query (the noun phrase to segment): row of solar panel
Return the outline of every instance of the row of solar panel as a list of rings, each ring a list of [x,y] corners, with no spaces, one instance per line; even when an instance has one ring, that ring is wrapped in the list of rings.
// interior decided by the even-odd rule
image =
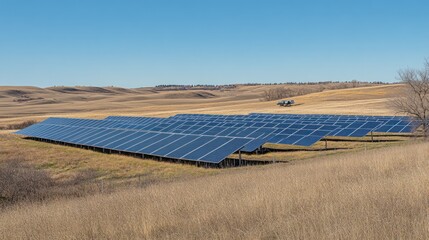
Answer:
[[[410,120],[410,118],[405,116],[375,116],[353,115],[328,115],[306,114],[270,114],[252,113],[248,115],[222,115],[200,114],[178,114],[170,118],[183,117],[209,117],[221,119],[222,118],[246,119],[257,118],[264,118],[262,119],[269,118],[297,118],[320,119],[329,119],[327,118],[336,119],[342,119],[346,120],[348,119],[357,120],[361,119],[362,120],[395,120],[393,119],[402,120]],[[111,120],[116,119],[124,120],[137,121],[143,118],[149,118],[147,117],[140,117],[118,116],[110,116],[106,118]]]
[[[258,114],[254,113],[249,115],[221,115],[199,114],[179,114],[169,118],[191,117],[196,118],[201,117],[206,118],[211,117],[209,118],[226,119],[254,119],[258,118],[263,119],[268,119],[272,118],[281,119],[303,118],[315,120],[320,119],[328,119],[351,120],[410,120],[410,117],[400,116],[361,116],[339,115],[317,115],[295,114]],[[132,117],[114,116],[110,116],[105,119],[120,119],[124,120],[137,121],[143,118],[141,117]]]
[[[214,136],[235,137],[252,138],[253,140],[243,148],[243,151],[252,152],[267,142],[308,146],[312,145],[319,140],[338,128],[337,126],[313,125],[292,125],[287,128],[270,128],[262,127],[258,128],[252,127],[218,127],[183,125],[174,126],[174,124],[162,126],[166,128],[159,128],[161,124],[153,126],[152,124],[146,125],[123,125],[114,121],[91,120],[81,119],[65,119],[58,118],[54,119],[49,119],[39,124],[51,124],[67,126],[94,127],[98,128],[119,129],[139,130],[152,131],[167,133],[176,133]],[[173,126],[177,129],[172,129]]]
[[[377,132],[392,132],[399,133],[412,132],[415,127],[413,122],[398,121],[394,120],[390,120],[383,124],[379,124],[379,122],[374,122],[356,121],[348,123],[346,122],[328,122],[320,123],[320,125],[325,124],[325,125],[330,124],[334,126],[338,126],[339,128],[331,133],[331,136],[344,136],[361,137],[367,135],[370,131]],[[235,121],[239,125],[250,126],[271,127],[284,128],[288,128],[288,126],[284,124],[264,123],[260,122],[256,123],[254,122],[252,123]],[[191,125],[193,123],[202,125],[206,123],[203,122],[210,122],[219,123],[218,121],[214,121],[209,119],[204,120],[187,122]],[[293,121],[291,123],[297,123],[307,124],[307,122]],[[300,124],[294,124],[292,128],[299,128]],[[232,124],[232,121],[227,122]]]
[[[316,121],[308,120],[301,120],[297,119],[293,120],[289,119],[285,120],[273,120],[269,121],[254,119],[252,121],[244,120],[238,120],[234,118],[227,118],[220,120],[212,116],[214,115],[198,115],[198,118],[194,118],[194,115],[178,115],[169,119],[189,121],[188,123],[197,122],[202,125],[206,122],[221,123],[234,123],[246,126],[263,127],[278,127],[283,128],[286,126],[281,124],[308,124],[331,125],[335,125],[341,127],[334,136],[354,136],[359,137],[365,135],[356,135],[350,134],[354,129],[357,130],[353,125],[358,125],[367,124],[366,126],[357,128],[370,128],[366,134],[370,132],[380,132],[403,133],[413,132],[416,127],[415,122],[407,120],[390,119],[386,117],[385,120],[370,121],[358,120],[341,121],[339,120],[334,121],[326,120],[320,120]],[[133,117],[108,117],[107,120],[124,121],[128,121],[139,125],[148,121],[155,122],[160,121],[155,119],[149,119]],[[342,133],[341,130],[345,130]],[[361,131],[360,129],[357,133]]]
[[[370,131],[377,132],[391,132],[398,133],[413,132],[417,126],[416,122],[411,121],[408,117],[373,117],[369,116],[367,117],[375,120],[373,121],[381,123],[375,128]],[[179,119],[205,121],[229,121],[236,118],[229,118],[226,114],[222,120],[217,119],[216,115],[188,115],[183,114],[172,117],[174,119]],[[293,119],[297,122],[306,123],[311,122],[317,124],[342,124],[354,122],[359,121],[370,121],[368,120],[344,120],[344,121],[340,119],[334,120],[325,119],[321,118],[318,120],[308,120],[309,118],[304,117],[299,119]],[[256,121],[267,122],[267,120],[259,119],[252,119],[252,121]],[[285,119],[291,121],[293,118],[286,117]],[[270,121],[283,121],[278,119],[273,120]],[[252,115],[243,115],[246,116],[254,116]]]
[[[271,116],[249,115],[235,116],[221,115],[223,116],[209,115],[189,115],[182,114],[170,117],[174,119],[181,118],[204,119],[211,118],[209,119],[228,120],[237,120],[258,121],[262,121],[285,120],[294,120],[317,121],[354,121],[358,120],[365,121],[383,121],[383,122],[391,120],[398,121],[409,121],[410,119],[403,117],[375,117],[371,116],[353,117],[347,117],[339,116],[341,117],[331,116],[326,116],[314,117],[306,115],[291,115]],[[133,120],[138,120],[137,118]]]
[[[123,124],[113,121],[90,120],[74,119],[48,119],[45,123],[51,123],[84,126],[93,126],[97,123],[97,127],[106,127],[124,129],[136,129],[152,131],[179,133],[237,137],[247,137],[258,138],[273,135],[292,135],[307,136],[305,135],[320,136],[348,136],[361,137],[366,135],[378,125],[378,122],[366,122],[340,123],[336,123],[336,125],[298,124],[277,124],[269,125],[269,127],[265,124],[259,125],[263,127],[245,127],[246,124],[238,123],[234,124],[228,123],[196,122],[180,122],[176,121],[170,122],[160,121],[163,123],[138,124],[134,125],[130,124]]]
[[[169,158],[196,161],[215,163],[219,163],[231,154],[237,151],[253,139],[209,136],[190,135],[166,133],[157,133],[145,131],[127,130],[118,130],[102,128],[94,128],[58,125],[44,124],[37,124],[20,131],[17,134],[67,143],[101,148],[133,153],[145,154],[150,155]]]
[[[322,118],[328,118],[351,119],[379,119],[394,119],[409,120],[410,118],[406,116],[378,116],[356,115],[340,115],[318,114],[281,114],[261,113],[251,113],[248,115],[222,115],[200,114],[179,114],[175,116],[185,116],[202,117],[206,117],[208,116],[220,118],[224,117],[231,118],[229,117],[236,118],[274,118],[290,118],[294,117],[307,118],[311,118],[315,119]],[[140,118],[138,117],[127,117],[131,119],[134,118]]]
[[[408,120],[387,118],[375,121],[362,120],[337,120],[333,121],[324,119],[314,120],[306,120],[309,118],[296,118],[274,119],[270,122],[263,119],[254,118],[250,120],[242,117],[251,115],[223,116],[219,117],[211,115],[178,115],[171,118],[109,117],[103,120],[51,118],[18,132],[19,134],[58,141],[122,151],[138,153],[178,159],[218,163],[232,153],[240,149],[251,152],[268,142],[295,145],[309,146],[326,136],[364,136],[375,129],[400,132],[413,131],[414,123]]]
[[[321,115],[320,116],[306,115],[295,115],[285,114],[279,115],[281,114],[275,115],[239,115],[241,116],[233,115],[219,115],[201,114],[197,115],[189,114],[179,114],[170,118],[180,118],[184,117],[201,118],[205,118],[228,119],[262,119],[266,120],[273,119],[299,119],[322,120],[330,119],[335,120],[345,120],[343,121],[352,120],[365,120],[376,121],[381,120],[379,121],[392,120],[411,120],[407,117],[398,116],[380,116],[382,117],[374,116],[361,116],[357,117],[345,116]],[[129,118],[129,120],[138,120],[138,118]],[[111,118],[119,118],[117,117],[108,117]]]
[[[370,132],[375,130],[375,129],[386,132],[409,132],[413,131],[413,127],[410,122],[405,122],[409,125],[400,125],[401,122],[393,120],[388,120],[393,117],[385,117],[388,121],[382,126],[377,128],[378,122],[359,122],[355,121],[350,123],[336,122],[329,124],[335,124],[340,127],[330,133],[325,133],[325,136],[346,136],[361,137],[366,135]],[[287,136],[280,136],[270,135],[270,132],[260,135],[261,140],[257,142],[267,142],[288,144],[310,146],[322,138],[324,138],[310,132],[301,131],[298,136],[294,134],[294,132],[285,132],[291,134]],[[204,122],[212,122],[216,123],[221,122],[229,122],[227,123],[237,122],[242,125],[255,124],[244,121],[242,122],[236,120],[226,121],[212,120],[213,115],[197,115],[200,116],[205,116],[209,119],[200,119],[196,120],[191,118],[185,120],[191,121],[188,124],[194,123],[201,124]],[[135,122],[135,120],[139,120],[141,118],[131,117],[109,117],[106,119],[115,120],[119,120]],[[252,151],[257,148],[245,147],[244,151]],[[273,123],[258,123],[260,124],[268,126]],[[224,132],[234,132],[234,129],[229,129]],[[301,140],[294,142],[292,139],[298,138]],[[223,133],[222,129],[213,131]],[[284,127],[286,126],[278,125],[278,127]],[[273,131],[271,132],[279,134],[277,133],[279,132]],[[189,115],[180,115],[184,117]],[[291,121],[295,123],[300,121]],[[209,132],[205,134],[213,134]]]
[[[341,126],[316,124],[266,124],[252,123],[248,124],[239,122],[240,123],[223,123],[196,121],[173,121],[171,120],[154,122],[152,121],[148,123],[136,124],[123,123],[119,121],[106,121],[98,120],[50,118],[42,123],[45,124],[54,124],[69,125],[87,127],[94,127],[92,126],[125,129],[135,129],[164,132],[187,133],[193,134],[208,135],[255,137],[259,137],[258,130],[266,130],[264,132],[285,134],[300,131],[325,130],[329,132],[336,129]],[[355,124],[349,124],[346,126],[360,127]],[[366,123],[362,122],[361,126],[366,127]],[[300,133],[304,135],[308,133]]]

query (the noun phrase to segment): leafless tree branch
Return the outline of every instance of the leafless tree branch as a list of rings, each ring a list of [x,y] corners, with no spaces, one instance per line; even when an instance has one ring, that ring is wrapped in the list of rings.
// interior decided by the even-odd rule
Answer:
[[[407,114],[411,116],[417,120],[422,123],[423,131],[425,136],[428,136],[429,126],[429,59],[425,59],[425,67],[422,69],[409,69],[398,71],[399,79],[406,85],[406,89],[401,96],[399,96],[392,102],[394,107],[398,112]]]

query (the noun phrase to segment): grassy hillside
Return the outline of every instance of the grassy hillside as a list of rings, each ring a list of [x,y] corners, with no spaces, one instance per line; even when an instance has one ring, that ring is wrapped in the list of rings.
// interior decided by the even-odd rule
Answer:
[[[40,169],[46,170],[51,174],[53,178],[58,180],[70,178],[82,171],[93,171],[95,179],[116,179],[120,180],[137,178],[162,180],[173,179],[179,177],[194,176],[198,176],[215,173],[216,169],[209,169],[199,168],[189,165],[183,165],[165,162],[161,162],[150,160],[142,160],[142,159],[114,154],[111,155],[77,148],[45,143],[24,139],[19,136],[7,133],[0,133],[0,164],[11,159],[19,159]]]
[[[41,120],[50,116],[101,118],[110,115],[164,116],[169,116],[180,113],[244,114],[252,112],[295,113],[367,114],[380,115],[394,114],[387,105],[389,99],[397,95],[402,89],[402,85],[383,85],[346,89],[330,90],[294,97],[298,105],[291,108],[283,108],[276,106],[276,101],[260,101],[265,90],[282,87],[294,89],[306,89],[306,91],[320,91],[322,86],[313,85],[303,86],[275,85],[271,86],[240,86],[234,89],[222,90],[177,90],[161,91],[149,88],[134,89],[84,87],[59,87],[53,88],[17,87],[0,87],[0,125],[15,123],[27,120]]]
[[[157,184],[141,189],[129,190],[107,195],[103,194],[78,199],[54,201],[48,204],[36,204],[13,207],[0,214],[0,239],[202,239],[428,239],[429,167],[429,143],[412,143],[399,148],[394,147],[333,156],[300,162],[245,169],[202,178],[196,180]]]
[[[377,142],[371,142],[369,137],[358,139],[330,139],[327,150],[323,141],[309,148],[267,144],[273,151],[258,155],[242,155],[247,160],[273,160],[279,164],[228,169],[208,169],[117,155],[111,155],[75,148],[26,140],[7,131],[0,131],[0,239],[245,239],[425,239],[429,238],[428,223],[429,144],[406,136],[376,136]],[[264,90],[279,86],[246,86],[225,90],[210,90],[204,89],[182,90],[146,88],[136,89],[83,87],[36,88],[32,87],[0,87],[0,127],[30,120],[41,120],[50,116],[101,118],[110,115],[168,116],[180,113],[245,114],[252,112],[393,115],[388,102],[402,90],[402,85],[382,85],[375,86],[322,91],[295,97],[296,106],[285,108],[276,106],[276,101],[259,101]]]

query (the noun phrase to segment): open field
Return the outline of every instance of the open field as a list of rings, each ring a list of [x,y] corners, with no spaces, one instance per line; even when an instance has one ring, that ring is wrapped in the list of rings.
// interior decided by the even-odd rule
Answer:
[[[276,106],[276,101],[260,101],[264,91],[278,86],[239,86],[235,89],[202,91],[203,90],[173,91],[156,91],[152,89],[84,88],[52,88],[46,89],[31,87],[0,87],[0,126],[5,124],[21,122],[27,120],[41,120],[50,116],[101,118],[111,115],[125,115],[166,117],[180,113],[242,114],[254,112],[287,113],[353,114],[390,115],[395,114],[388,106],[390,99],[398,94],[404,86],[398,85],[376,85],[378,86],[334,90],[330,90],[294,97],[297,105],[291,108],[284,108]],[[304,86],[312,89],[318,86]],[[297,86],[284,86],[290,88],[297,88]],[[28,99],[24,101],[18,99]]]
[[[409,141],[414,141],[420,139],[420,137],[415,137],[408,135],[390,135],[374,134],[374,141],[372,141],[370,136],[366,136],[361,138],[331,137],[326,137],[327,143],[325,146],[325,141],[320,141],[309,147],[303,147],[290,145],[272,144],[265,144],[264,146],[267,150],[267,152],[262,154],[242,154],[242,158],[246,160],[252,160],[256,161],[261,160],[279,162],[287,162],[306,159],[323,156],[343,153],[348,152],[357,152],[366,150],[386,147],[391,146],[400,146]],[[234,154],[230,157],[239,158],[239,154]]]
[[[370,137],[357,138],[328,138],[327,150],[323,140],[308,148],[294,146],[265,144],[269,151],[263,154],[242,155],[244,159],[273,161],[278,164],[226,169],[207,169],[194,166],[140,159],[122,155],[97,153],[93,151],[23,139],[8,130],[0,132],[0,170],[11,161],[19,161],[36,172],[46,173],[53,182],[47,189],[42,189],[39,198],[31,198],[6,204],[0,210],[0,239],[302,239],[425,239],[429,238],[428,197],[429,144],[418,138],[402,135],[376,135],[372,143]],[[49,116],[101,118],[110,115],[125,115],[165,117],[181,113],[246,114],[251,112],[383,115],[395,115],[388,104],[404,87],[400,85],[382,85],[378,86],[324,91],[294,97],[297,105],[289,108],[277,107],[274,101],[260,101],[261,93],[272,86],[243,86],[230,90],[153,91],[148,89],[88,88],[57,88],[53,89],[0,87],[0,126],[32,120],[42,120]]]
[[[405,145],[400,148],[387,148],[320,158],[291,164],[281,164],[247,168],[210,177],[203,177],[195,180],[152,185],[146,188],[119,192],[108,195],[97,195],[78,199],[54,201],[49,204],[36,204],[13,207],[0,214],[0,239],[189,239],[429,239],[428,205],[429,201],[429,143],[416,143]]]
[[[27,120],[41,120],[49,116],[80,117],[102,117],[114,115],[167,116],[178,113],[246,114],[251,112],[294,113],[373,114],[393,114],[388,105],[390,99],[396,96],[401,89],[402,85],[382,85],[379,86],[331,90],[295,97],[297,105],[289,108],[277,107],[276,101],[266,102],[260,100],[263,91],[280,86],[240,86],[234,89],[218,90],[155,91],[154,89],[132,89],[77,87],[72,88],[62,87],[44,89],[32,87],[0,87],[0,124],[17,123]],[[107,180],[115,185],[139,181],[154,182],[192,177],[218,173],[219,170],[196,168],[192,166],[145,160],[124,156],[103,154],[90,151],[26,140],[8,133],[13,131],[0,131],[0,162],[13,158],[24,156],[24,160],[36,168],[46,170],[57,181],[65,181],[84,172],[91,172],[89,181]],[[273,150],[264,154],[254,155],[242,154],[245,160],[265,160],[279,162],[286,162],[361,150],[397,145],[409,140],[409,137],[381,137],[377,136],[375,140],[389,140],[378,142],[366,142],[369,138],[363,138],[358,141],[329,141],[327,150],[323,141],[308,148],[280,145],[266,145]],[[318,86],[303,86],[311,89]],[[237,154],[230,157],[238,158]],[[47,103],[47,98],[53,101]],[[298,86],[286,86],[292,88]]]
[[[20,159],[38,169],[43,169],[50,173],[54,180],[61,181],[65,181],[71,179],[80,173],[90,171],[93,173],[90,180],[105,180],[110,182],[121,183],[125,184],[139,180],[143,182],[170,181],[180,178],[194,177],[198,176],[215,174],[219,170],[213,169],[196,168],[194,166],[154,161],[143,161],[137,158],[112,154],[110,155],[97,152],[64,146],[44,143],[30,140],[26,140],[16,135],[0,131],[0,164],[11,159]]]

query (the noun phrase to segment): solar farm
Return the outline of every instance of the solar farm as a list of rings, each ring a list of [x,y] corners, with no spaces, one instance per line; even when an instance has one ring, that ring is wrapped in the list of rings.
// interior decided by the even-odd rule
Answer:
[[[400,116],[327,115],[305,114],[278,114],[253,113],[246,115],[179,114],[168,118],[111,116],[101,120],[70,118],[49,118],[44,121],[21,130],[16,133],[35,140],[67,145],[100,151],[106,153],[118,153],[159,160],[194,164],[200,166],[225,167],[246,165],[251,164],[241,158],[241,153],[262,153],[266,143],[308,147],[328,137],[348,137],[359,138],[375,133],[384,133],[407,134],[415,132],[420,125],[411,118]],[[235,153],[239,154],[238,159],[229,157]]]

